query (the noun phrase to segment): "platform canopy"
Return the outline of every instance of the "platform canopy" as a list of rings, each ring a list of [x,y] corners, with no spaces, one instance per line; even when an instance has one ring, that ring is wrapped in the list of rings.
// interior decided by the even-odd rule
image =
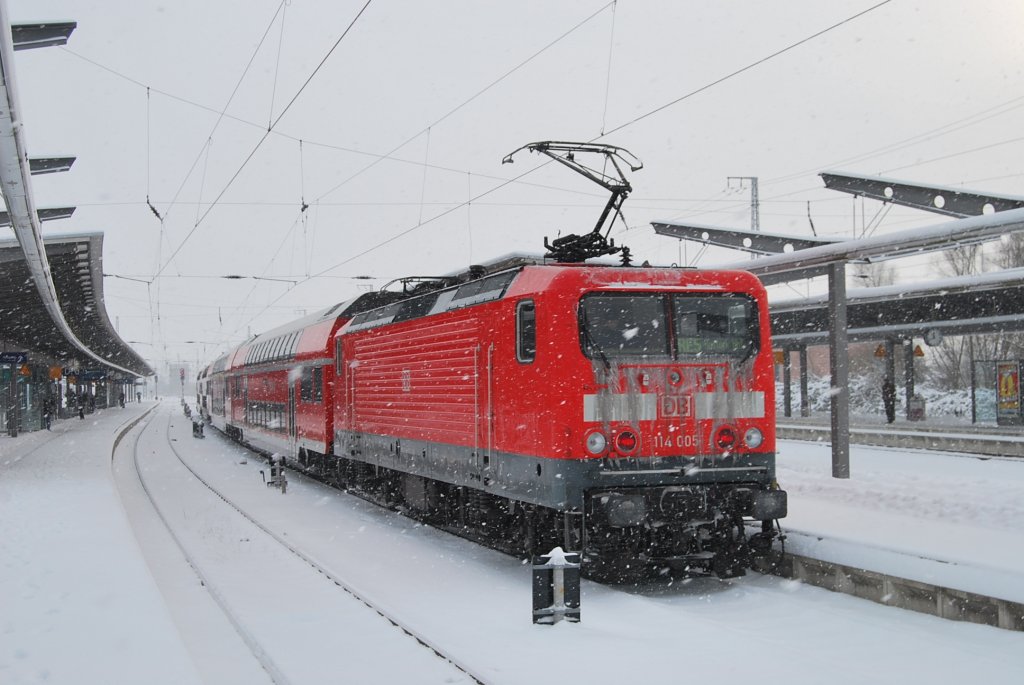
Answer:
[[[153,375],[153,369],[118,336],[107,315],[103,298],[102,233],[75,235],[45,237],[43,241],[58,299],[66,320],[77,338],[103,358],[140,376]],[[33,281],[22,250],[17,240],[0,241],[0,343],[6,351],[23,351],[40,353],[52,357],[66,367],[95,368],[101,365],[69,342],[51,318]]]
[[[1024,267],[983,274],[940,279],[924,284],[851,289],[847,294],[849,341],[873,341],[887,338],[901,339],[938,333],[944,336],[986,333],[1024,331]],[[822,344],[828,341],[829,322],[828,295],[771,303],[772,340],[781,346]]]

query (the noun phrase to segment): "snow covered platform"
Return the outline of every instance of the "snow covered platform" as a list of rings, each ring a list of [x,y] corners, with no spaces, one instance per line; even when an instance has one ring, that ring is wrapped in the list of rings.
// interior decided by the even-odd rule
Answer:
[[[151,683],[156,663],[166,682],[199,682],[161,594],[141,553],[112,480],[111,461],[115,437],[155,405],[147,402],[97,411],[82,420],[75,418],[54,422],[52,431],[39,431],[14,438],[0,438],[0,682],[125,683]]]
[[[1018,525],[1024,514],[1024,459],[853,445],[851,449],[851,475],[849,479],[831,478],[831,448],[821,443],[779,440],[777,480],[789,494],[789,516],[781,522],[788,533],[787,549],[797,554],[913,580],[1015,602],[1024,602],[1024,530]]]

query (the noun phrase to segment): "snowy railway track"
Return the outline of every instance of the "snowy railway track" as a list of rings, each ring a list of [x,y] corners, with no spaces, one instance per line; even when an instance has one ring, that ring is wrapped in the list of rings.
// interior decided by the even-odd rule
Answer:
[[[1024,459],[1024,436],[980,431],[976,429],[946,430],[915,426],[911,429],[897,429],[887,426],[855,426],[850,429],[850,441],[856,444],[905,449],[916,449],[956,454],[975,459]],[[815,442],[827,444],[832,440],[830,427],[792,423],[779,423],[777,427],[777,437],[782,440],[794,440]]]
[[[494,684],[530,682],[539,676],[556,681],[587,678],[594,682],[627,682],[679,674],[679,636],[707,667],[692,662],[687,668],[696,676],[720,676],[720,664],[729,664],[735,679],[764,678],[763,663],[772,663],[774,680],[809,683],[827,671],[843,685],[878,679],[878,662],[901,679],[928,682],[966,682],[980,671],[1011,674],[1020,665],[1019,634],[1005,631],[978,632],[978,626],[964,626],[817,589],[810,584],[753,574],[739,581],[704,579],[624,589],[589,583],[584,586],[584,622],[568,626],[532,628],[529,623],[530,570],[513,559],[426,526],[295,474],[285,497],[263,485],[259,471],[266,466],[247,451],[212,432],[205,441],[188,438],[186,423],[175,410],[172,433],[184,459],[201,475],[280,536],[371,595],[375,603],[396,611],[406,623],[456,654]],[[139,464],[152,481],[150,462],[169,463],[216,505],[207,512],[159,478],[154,486],[173,519],[183,509],[194,524],[213,528],[211,513],[226,512],[241,519],[184,468],[170,450],[160,421],[141,438]],[[309,682],[470,682],[469,676],[450,667],[451,678],[427,677],[408,667],[399,679],[375,673],[363,677],[335,668],[333,654],[321,648],[306,660],[317,673],[304,679]],[[294,560],[293,584],[277,594],[302,593],[303,586],[326,585],[334,595],[347,596],[277,543],[266,540]],[[246,611],[229,596],[228,600],[261,644],[281,648]],[[280,619],[289,633],[304,630],[310,622],[306,614],[290,606]],[[218,684],[271,682],[259,667],[254,677],[204,678]],[[219,536],[225,559],[245,552],[237,537]],[[410,639],[361,605],[364,625],[377,621],[403,642]],[[347,640],[331,632],[328,650],[352,649]],[[846,635],[857,649],[835,651],[835,635]],[[180,559],[177,564],[197,593],[205,591]],[[274,660],[296,685],[300,680],[275,650]],[[237,669],[256,661],[246,652],[228,665]],[[721,640],[724,634],[742,639],[744,658],[736,660],[736,640]],[[225,595],[235,590],[221,578],[210,578]],[[261,567],[249,565],[248,576],[263,579]],[[435,662],[444,663],[419,646],[409,646]],[[209,613],[219,611],[212,601],[203,597]],[[181,609],[194,615],[199,601]],[[163,459],[150,459],[146,453],[161,451]],[[226,648],[224,639],[206,641]],[[818,556],[809,548],[797,552]],[[214,563],[208,576],[220,572]]]
[[[153,424],[158,417],[150,417],[135,434],[130,451],[130,466],[149,504],[206,592],[271,681],[278,685],[312,681],[321,676],[323,664],[310,663],[294,671],[294,655],[281,653],[288,650],[266,625],[274,620],[263,615],[250,602],[240,601],[229,574],[219,573],[210,559],[210,550],[197,543],[195,531],[188,531],[181,521],[189,515],[177,516],[170,512],[179,506],[178,501],[195,501],[194,489],[201,487],[231,516],[241,520],[251,533],[238,539],[249,548],[255,543],[282,551],[320,578],[316,580],[296,574],[293,567],[286,577],[289,586],[270,583],[269,592],[284,592],[293,584],[308,588],[311,583],[321,582],[333,592],[361,605],[363,614],[368,609],[401,633],[401,646],[392,639],[390,646],[396,653],[384,655],[385,660],[403,661],[410,658],[410,650],[426,654],[439,666],[424,674],[426,683],[433,676],[439,682],[464,682],[485,683],[486,679],[433,642],[429,637],[404,624],[400,617],[375,603],[366,595],[312,556],[261,522],[200,474],[188,463],[171,432],[174,425],[170,417],[163,416],[166,420],[165,445],[179,466],[184,468],[194,493],[183,496],[181,472],[177,477],[178,484],[173,483],[165,463],[160,474],[151,473],[157,469],[140,463],[140,444],[147,435],[152,440]],[[280,559],[270,559],[264,551],[259,557],[267,566],[245,569],[252,579],[268,573],[269,565],[279,563]],[[371,619],[367,615],[354,620],[359,625],[351,629],[358,634]],[[303,677],[303,670],[316,677]],[[231,532],[242,529],[234,523]],[[160,449],[150,451],[159,457]],[[210,505],[208,500],[202,507],[208,509]]]

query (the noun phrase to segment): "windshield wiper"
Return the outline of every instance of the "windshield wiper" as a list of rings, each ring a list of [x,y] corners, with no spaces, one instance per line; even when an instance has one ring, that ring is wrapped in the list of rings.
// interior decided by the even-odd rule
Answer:
[[[589,352],[597,354],[599,358],[603,363],[606,370],[610,370],[611,365],[607,357],[602,348],[598,344],[590,332],[586,310],[581,308],[580,313],[580,321],[582,329],[582,333],[583,341]]]

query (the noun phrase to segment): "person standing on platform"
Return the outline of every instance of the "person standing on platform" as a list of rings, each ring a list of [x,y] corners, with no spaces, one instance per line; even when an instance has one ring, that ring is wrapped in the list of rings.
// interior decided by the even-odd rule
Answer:
[[[887,423],[892,424],[895,420],[896,389],[892,380],[886,377],[882,385],[882,397]]]

